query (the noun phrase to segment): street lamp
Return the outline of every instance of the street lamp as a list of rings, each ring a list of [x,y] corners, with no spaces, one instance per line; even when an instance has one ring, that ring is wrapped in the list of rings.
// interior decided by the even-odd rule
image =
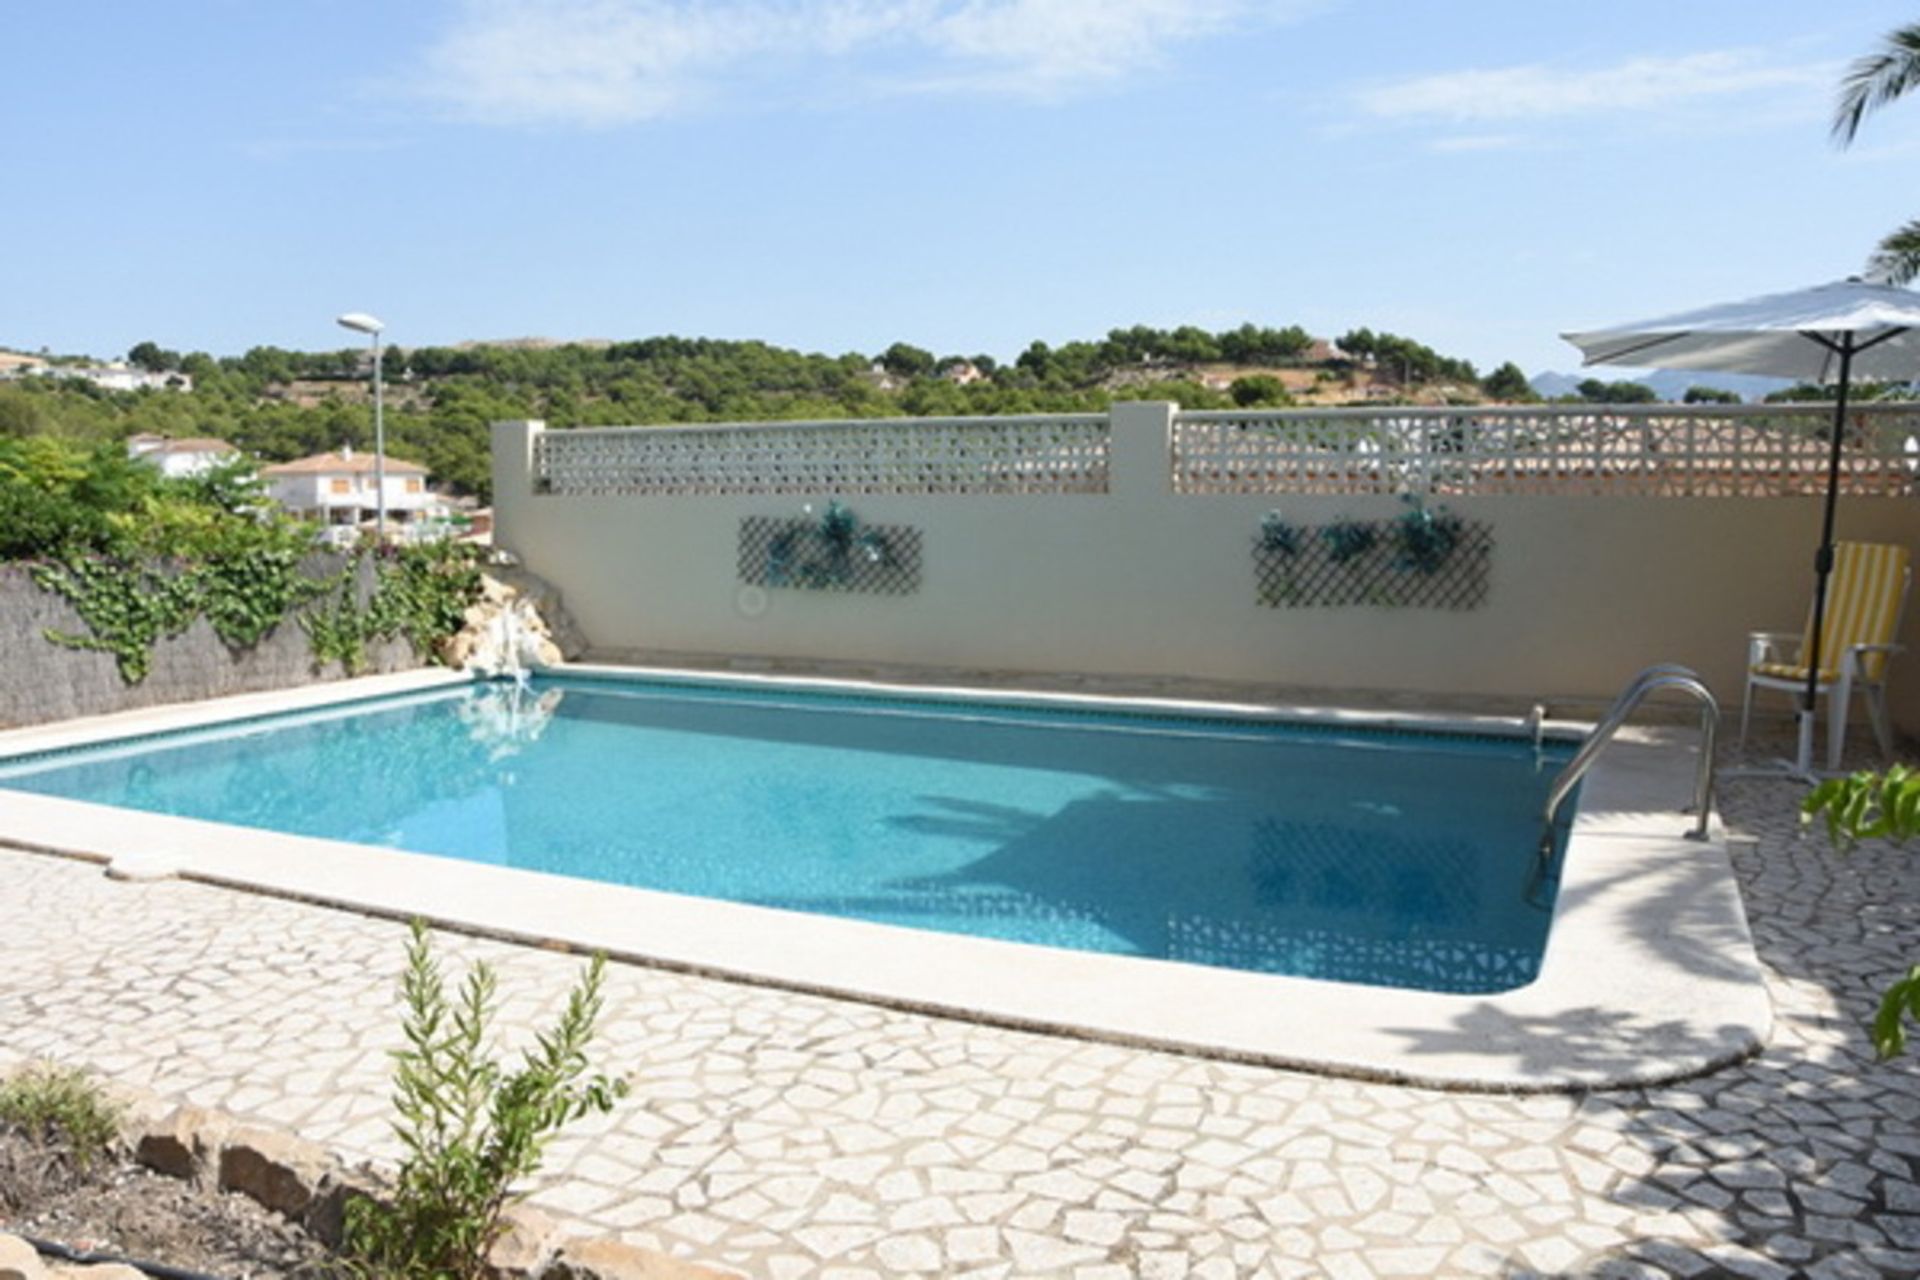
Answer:
[[[385,327],[382,321],[366,313],[348,313],[337,317],[337,323],[344,328],[369,335],[371,340],[374,399],[376,504],[376,545],[385,545],[386,519],[385,459],[380,335]]]

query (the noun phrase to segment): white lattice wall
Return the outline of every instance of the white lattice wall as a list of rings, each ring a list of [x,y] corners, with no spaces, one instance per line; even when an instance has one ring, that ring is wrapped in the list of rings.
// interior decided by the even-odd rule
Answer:
[[[1168,403],[1121,403],[1099,418],[570,433],[523,421],[494,425],[495,539],[558,589],[592,645],[603,650],[945,666],[964,670],[1170,674],[1328,688],[1390,688],[1511,697],[1519,706],[1577,696],[1603,707],[1632,673],[1656,661],[1682,662],[1703,672],[1723,696],[1738,695],[1750,628],[1794,628],[1805,620],[1821,518],[1819,408],[1728,412],[1548,410],[1179,415]],[[1495,542],[1478,608],[1400,610],[1386,623],[1372,600],[1312,609],[1262,605],[1249,547],[1276,506],[1299,528],[1401,518],[1400,492],[1423,489]],[[920,590],[898,594],[763,589],[741,580],[739,530],[747,519],[792,520],[836,497],[870,525],[922,533]],[[1875,450],[1847,444],[1849,497],[1838,506],[1838,537],[1920,546],[1920,504],[1910,494],[1903,441],[1915,411],[1905,407],[1860,415]],[[1898,720],[1920,728],[1920,680],[1910,672],[1891,685]],[[1920,611],[1913,611],[1901,642],[1920,655]],[[1802,497],[1650,497],[1691,492],[1773,495],[1800,490]]]
[[[1819,406],[1653,407],[1180,412],[1174,419],[1172,444],[1172,489],[1185,494],[1265,493],[1380,494],[1398,493],[1707,496],[1782,496],[1824,492],[1832,408]],[[1920,464],[1920,406],[1870,406],[1850,414],[1841,460],[1841,490],[1847,494],[1893,496],[1914,493]]]
[[[956,419],[909,419],[676,427],[583,429],[543,432],[534,445],[535,490],[556,495],[792,495],[1104,493],[1108,488],[1109,428],[1106,414]]]

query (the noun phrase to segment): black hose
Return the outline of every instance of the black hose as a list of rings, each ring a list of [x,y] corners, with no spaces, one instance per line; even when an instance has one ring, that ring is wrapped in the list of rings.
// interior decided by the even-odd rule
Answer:
[[[129,1266],[159,1280],[224,1280],[222,1278],[158,1263],[139,1260],[108,1253],[77,1250],[63,1244],[13,1232],[8,1232],[17,1235],[41,1254],[63,1262],[84,1265],[115,1264]]]

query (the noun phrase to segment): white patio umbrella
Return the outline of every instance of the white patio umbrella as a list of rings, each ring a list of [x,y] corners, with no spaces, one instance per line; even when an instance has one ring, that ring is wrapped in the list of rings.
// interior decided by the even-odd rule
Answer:
[[[1807,683],[1801,707],[1798,772],[1810,773],[1813,717],[1828,578],[1833,562],[1833,533],[1839,466],[1850,383],[1854,376],[1877,380],[1911,380],[1920,376],[1920,292],[1850,279],[1793,292],[1774,294],[1600,330],[1561,335],[1582,351],[1584,363],[1769,375],[1837,386],[1821,537],[1814,564],[1816,580]]]

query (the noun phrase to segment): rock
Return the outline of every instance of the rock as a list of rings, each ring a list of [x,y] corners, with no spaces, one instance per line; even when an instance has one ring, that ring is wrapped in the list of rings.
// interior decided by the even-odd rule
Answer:
[[[625,1244],[610,1236],[567,1241],[541,1276],[541,1280],[728,1280],[731,1274],[706,1268],[671,1256]]]
[[[387,1189],[385,1183],[372,1171],[365,1169],[331,1169],[322,1177],[304,1213],[302,1224],[310,1234],[332,1248],[338,1248],[344,1238],[344,1227],[348,1205],[357,1200],[382,1198]]]
[[[213,1113],[191,1106],[179,1106],[158,1120],[147,1118],[132,1130],[133,1157],[142,1165],[162,1174],[199,1183],[207,1182],[213,1174],[214,1157],[225,1128],[225,1121]]]
[[[23,1239],[12,1235],[0,1234],[0,1280],[45,1280],[46,1269],[37,1251]]]
[[[537,1210],[522,1205],[509,1208],[503,1215],[505,1230],[488,1251],[485,1262],[488,1273],[498,1280],[533,1280],[541,1275],[557,1244],[557,1227],[551,1219]]]
[[[471,631],[464,630],[443,639],[440,645],[440,658],[447,667],[457,670],[466,667],[471,658],[478,639]]]
[[[266,1208],[292,1217],[301,1215],[312,1201],[328,1171],[329,1159],[323,1147],[271,1130],[244,1128],[232,1131],[221,1146],[219,1158],[219,1190],[242,1192]]]
[[[556,642],[548,625],[531,601],[521,596],[516,588],[502,587],[503,599],[481,601],[466,610],[462,630],[441,645],[441,658],[449,665],[493,676],[538,665],[554,665],[564,660],[564,647]]]
[[[150,1089],[116,1083],[112,1087],[110,1097],[119,1114],[117,1143],[130,1156],[134,1151],[138,1135],[159,1129],[173,1108],[172,1104]]]
[[[565,659],[574,659],[588,649],[587,639],[565,607],[559,591],[543,578],[518,566],[494,566],[489,572],[517,591],[519,595],[543,621],[546,632],[553,639]]]

